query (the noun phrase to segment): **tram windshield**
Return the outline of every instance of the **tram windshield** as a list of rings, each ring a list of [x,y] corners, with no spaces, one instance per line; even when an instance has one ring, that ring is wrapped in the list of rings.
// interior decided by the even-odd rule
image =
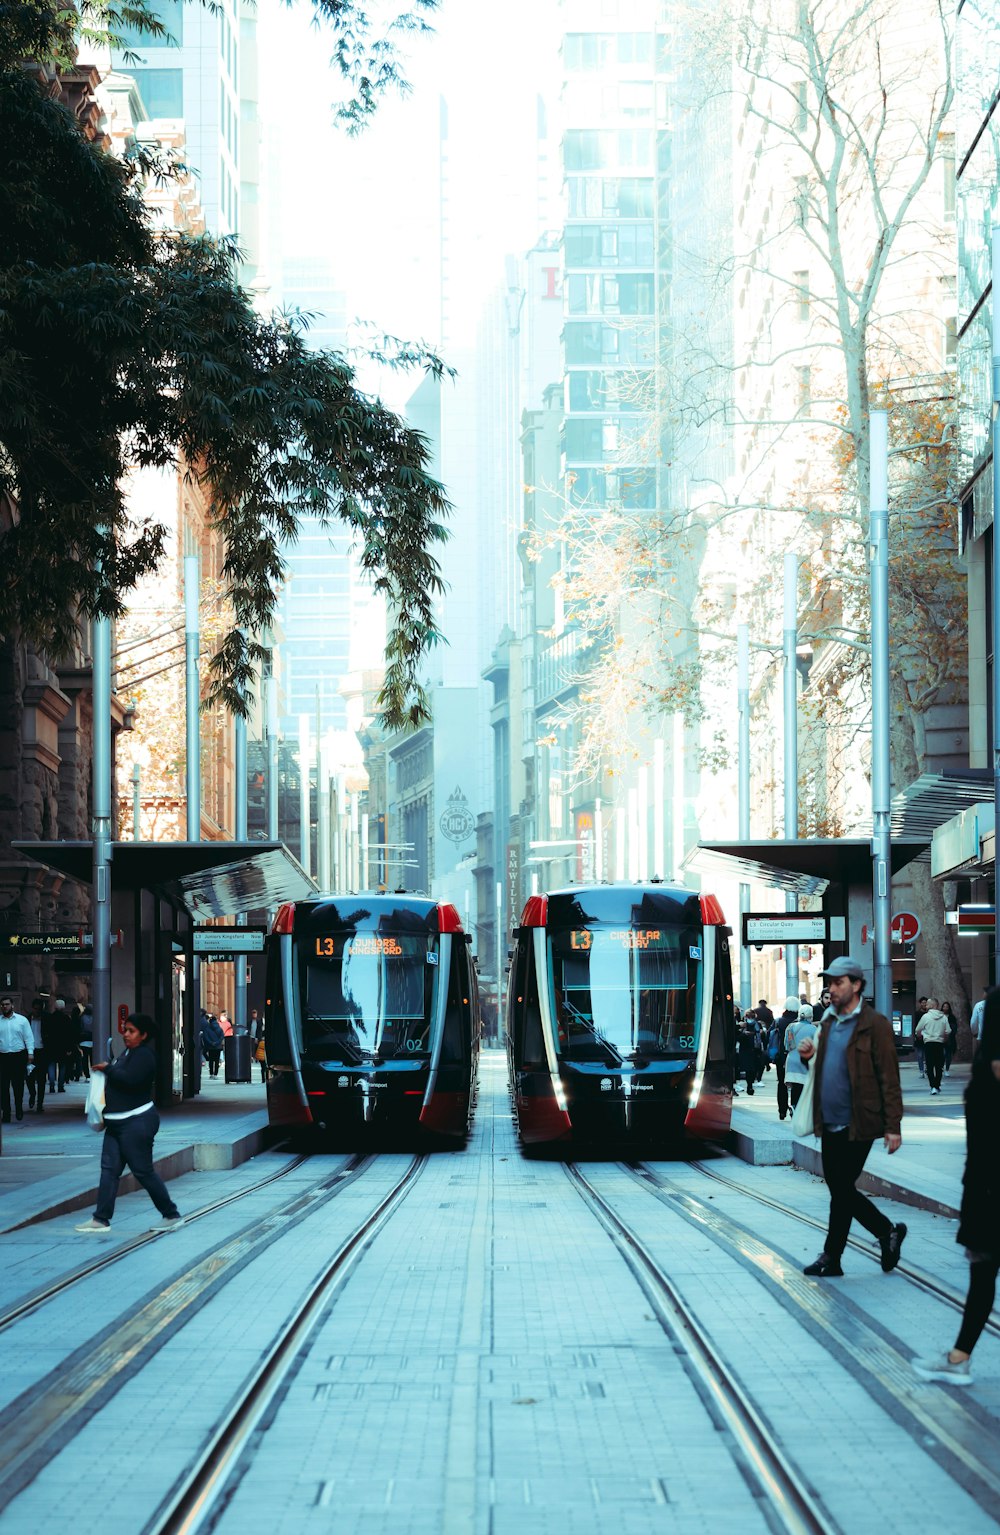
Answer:
[[[703,978],[701,930],[689,926],[623,927],[595,923],[563,931],[548,932],[552,990],[560,1053],[574,1059],[614,1062],[647,1058],[684,1058],[694,1055],[697,1047]]]
[[[347,1063],[395,1057],[418,1058],[429,1054],[431,1022],[439,976],[439,945],[437,935],[390,934],[365,931],[348,933],[312,934],[297,945],[304,1059],[312,1060],[339,1060]]]

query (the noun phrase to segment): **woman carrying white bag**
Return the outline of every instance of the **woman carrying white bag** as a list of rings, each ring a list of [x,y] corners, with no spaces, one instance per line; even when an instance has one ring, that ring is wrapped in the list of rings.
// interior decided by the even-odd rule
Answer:
[[[156,1069],[154,1020],[143,1014],[132,1014],[122,1028],[126,1051],[113,1062],[95,1062],[91,1077],[103,1072],[105,1089],[104,1130],[98,1198],[93,1218],[75,1227],[79,1233],[109,1233],[120,1180],[126,1165],[146,1191],[163,1218],[151,1231],[173,1230],[184,1222],[152,1162],[153,1144],[160,1123],[154,1100]],[[92,1102],[88,1100],[88,1120],[93,1112]]]

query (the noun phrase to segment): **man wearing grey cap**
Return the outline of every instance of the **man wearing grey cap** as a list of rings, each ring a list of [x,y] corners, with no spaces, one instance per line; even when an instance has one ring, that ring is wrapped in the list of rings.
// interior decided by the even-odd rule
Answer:
[[[902,1100],[897,1053],[890,1022],[863,1000],[864,968],[850,956],[841,956],[824,973],[831,999],[816,1041],[805,1041],[798,1049],[804,1061],[814,1057],[811,1068],[816,1074],[813,1099],[813,1132],[821,1138],[823,1173],[832,1197],[825,1248],[803,1272],[816,1277],[842,1277],[841,1260],[853,1218],[858,1220],[880,1242],[882,1271],[889,1272],[897,1265],[907,1228],[904,1224],[893,1225],[855,1186],[875,1139],[881,1136],[890,1155],[901,1146]]]

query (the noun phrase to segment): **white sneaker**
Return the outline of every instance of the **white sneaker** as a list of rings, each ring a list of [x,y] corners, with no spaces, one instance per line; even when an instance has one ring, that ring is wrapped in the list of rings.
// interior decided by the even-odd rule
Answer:
[[[77,1233],[98,1234],[109,1235],[111,1230],[110,1225],[100,1222],[93,1218],[86,1222],[76,1225],[74,1229]]]
[[[150,1227],[149,1231],[153,1233],[158,1233],[171,1231],[177,1229],[185,1223],[183,1216],[178,1215],[173,1217],[164,1216],[156,1225]]]
[[[951,1361],[947,1351],[941,1355],[914,1359],[912,1363],[914,1371],[920,1378],[929,1381],[940,1381],[955,1385],[968,1385],[972,1383],[972,1379],[970,1367],[971,1361],[967,1359],[956,1363]]]

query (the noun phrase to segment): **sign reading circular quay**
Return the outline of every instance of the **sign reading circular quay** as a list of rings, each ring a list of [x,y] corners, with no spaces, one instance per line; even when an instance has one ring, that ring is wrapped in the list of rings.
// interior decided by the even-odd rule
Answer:
[[[822,943],[828,939],[827,918],[824,914],[807,913],[745,913],[743,919],[743,945]]]
[[[447,839],[457,844],[465,841],[473,834],[475,827],[475,819],[469,807],[467,799],[460,787],[456,786],[448,800],[439,821],[440,830]]]

